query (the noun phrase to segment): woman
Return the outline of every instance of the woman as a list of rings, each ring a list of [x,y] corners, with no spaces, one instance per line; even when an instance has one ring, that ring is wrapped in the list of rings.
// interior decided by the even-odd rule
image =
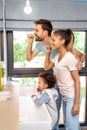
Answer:
[[[65,30],[56,30],[54,33],[53,31],[51,43],[52,43],[51,49],[47,48],[47,51],[44,66],[45,70],[46,70],[50,69],[54,67],[55,71],[55,73],[58,83],[61,95],[62,95],[63,103],[64,121],[66,129],[67,130],[80,130],[79,119],[80,101],[80,82],[78,70],[77,71],[76,64],[78,63],[78,59],[72,54],[73,53],[67,50],[68,46],[71,40],[71,32],[73,32],[69,29]],[[51,50],[55,50],[56,48],[60,53],[58,56],[57,54],[51,62],[50,60],[50,56]]]

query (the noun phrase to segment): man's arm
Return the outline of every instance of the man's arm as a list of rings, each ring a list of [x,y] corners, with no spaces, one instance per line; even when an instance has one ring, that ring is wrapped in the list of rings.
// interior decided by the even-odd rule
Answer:
[[[28,34],[27,36],[28,40],[28,44],[26,56],[28,61],[30,61],[37,55],[37,51],[36,53],[33,49],[32,51],[33,42],[34,38],[33,40],[32,34]]]
[[[81,52],[75,48],[74,48],[73,52],[79,60],[83,63],[85,59],[85,57],[84,53]]]

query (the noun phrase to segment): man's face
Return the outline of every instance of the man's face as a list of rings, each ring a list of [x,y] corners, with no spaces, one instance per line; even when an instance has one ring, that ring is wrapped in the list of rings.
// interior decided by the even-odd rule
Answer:
[[[36,37],[36,41],[43,41],[44,39],[44,32],[45,32],[42,28],[41,24],[37,24],[36,26],[35,24],[34,34]]]

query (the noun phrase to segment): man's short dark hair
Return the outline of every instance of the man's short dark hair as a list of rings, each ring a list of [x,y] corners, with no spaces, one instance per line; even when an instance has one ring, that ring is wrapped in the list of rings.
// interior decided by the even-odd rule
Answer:
[[[38,21],[37,19],[34,23],[37,25],[37,24],[41,24],[43,30],[47,30],[48,32],[48,34],[50,37],[53,29],[53,27],[50,20],[44,19],[40,19]]]

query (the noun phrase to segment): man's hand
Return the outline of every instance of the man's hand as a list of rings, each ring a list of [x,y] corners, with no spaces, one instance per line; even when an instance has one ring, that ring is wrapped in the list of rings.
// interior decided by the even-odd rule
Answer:
[[[28,42],[31,43],[33,42],[34,38],[35,37],[31,34],[27,34]]]
[[[79,61],[76,65],[77,69],[80,70],[82,69],[83,65],[83,63]]]

